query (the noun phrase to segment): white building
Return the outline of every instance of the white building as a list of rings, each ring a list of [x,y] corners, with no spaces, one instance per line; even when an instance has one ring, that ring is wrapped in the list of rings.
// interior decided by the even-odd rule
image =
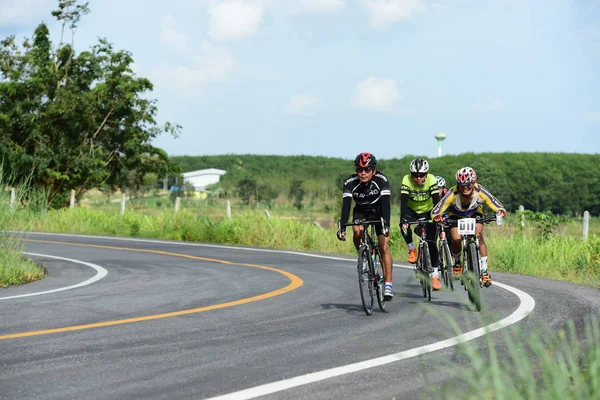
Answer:
[[[211,169],[206,169],[188,172],[183,173],[184,182],[189,183],[193,186],[196,191],[206,191],[206,186],[219,182],[221,176],[227,171],[213,168],[209,168]]]

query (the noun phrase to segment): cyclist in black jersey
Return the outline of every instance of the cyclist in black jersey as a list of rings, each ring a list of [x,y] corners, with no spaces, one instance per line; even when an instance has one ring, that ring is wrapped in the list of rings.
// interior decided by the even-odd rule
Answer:
[[[391,212],[391,192],[389,180],[385,175],[376,169],[377,165],[376,157],[372,153],[364,152],[356,157],[354,162],[357,173],[350,176],[344,181],[341,216],[340,221],[345,224],[349,217],[352,201],[354,199],[353,220],[361,219],[374,220],[384,219],[384,226],[376,226],[376,231],[378,238],[378,245],[382,256],[381,260],[385,273],[384,294],[386,300],[391,300],[394,295],[392,283],[392,259],[389,247],[389,227]],[[353,237],[354,245],[358,249],[363,228],[362,226],[353,226]],[[338,240],[346,240],[346,231],[344,227],[337,232]]]

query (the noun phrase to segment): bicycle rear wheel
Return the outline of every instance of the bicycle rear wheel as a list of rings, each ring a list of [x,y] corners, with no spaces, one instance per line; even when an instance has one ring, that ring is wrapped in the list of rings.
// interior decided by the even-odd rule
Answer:
[[[469,299],[476,307],[477,311],[481,311],[482,303],[480,287],[480,278],[479,259],[477,247],[474,242],[469,242],[467,250],[467,268],[468,266],[466,285]]]
[[[381,259],[379,251],[375,251],[375,258],[373,264],[373,268],[374,272],[373,275],[375,279],[374,286],[379,307],[382,312],[385,312],[386,306],[386,301],[384,295],[384,287],[385,277],[383,269],[383,265],[381,263]]]
[[[366,247],[362,247],[359,253],[358,264],[357,266],[359,287],[363,308],[367,315],[371,315],[373,311],[374,298],[373,293],[373,283],[372,268],[369,249]]]

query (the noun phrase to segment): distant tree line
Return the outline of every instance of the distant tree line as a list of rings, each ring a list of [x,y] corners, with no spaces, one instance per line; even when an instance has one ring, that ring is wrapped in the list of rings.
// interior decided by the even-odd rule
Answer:
[[[491,191],[509,210],[514,211],[521,205],[531,211],[575,216],[587,210],[594,215],[600,215],[600,154],[544,153],[465,153],[458,155],[449,155],[438,158],[427,158],[430,164],[430,173],[443,176],[449,185],[453,185],[455,173],[459,168],[468,165],[476,170],[479,182]],[[227,171],[215,189],[223,197],[238,197],[248,203],[256,200],[267,205],[279,196],[285,197],[300,209],[303,202],[319,201],[332,202],[340,199],[343,179],[354,172],[353,160],[318,156],[234,155],[218,155],[214,156],[172,156],[171,161],[181,167],[182,172],[208,168],[219,168]],[[401,158],[379,159],[378,169],[382,171],[390,178],[395,204],[399,203],[399,188],[403,176],[409,172],[408,167],[415,155],[408,155]]]

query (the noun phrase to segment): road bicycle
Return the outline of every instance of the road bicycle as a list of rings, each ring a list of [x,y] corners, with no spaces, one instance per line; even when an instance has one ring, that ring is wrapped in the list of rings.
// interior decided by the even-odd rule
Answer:
[[[356,220],[352,222],[342,224],[338,220],[338,231],[343,228],[350,226],[363,226],[363,230],[358,250],[358,261],[357,266],[359,287],[363,308],[367,315],[371,315],[373,311],[374,300],[376,297],[380,311],[385,312],[386,306],[386,301],[383,293],[385,278],[379,249],[376,238],[376,225],[384,226],[384,221],[382,217],[380,220]]]
[[[445,287],[449,288],[450,290],[454,290],[454,285],[452,273],[453,269],[453,260],[447,236],[446,229],[447,225],[443,223],[438,223],[437,225],[439,241],[438,245],[439,263],[439,268],[440,274]]]
[[[426,227],[428,222],[432,222],[425,218],[421,218],[414,221],[405,221],[401,224],[416,225],[414,231],[420,239],[417,248],[417,260],[415,268],[415,272],[418,279],[419,279],[423,294],[423,297],[431,301],[431,291],[432,287],[430,275],[433,271],[432,263],[428,244],[426,240]]]
[[[484,223],[488,224],[497,219],[496,215],[489,215],[489,216],[470,218],[464,218],[456,220],[446,220],[445,224],[449,226],[456,226],[458,229],[458,233],[462,236],[461,240],[462,252],[461,266],[462,266],[461,282],[468,294],[468,298],[478,311],[481,311],[482,305],[482,300],[480,290],[482,286],[480,270],[481,261],[479,239],[475,232],[477,223]]]

